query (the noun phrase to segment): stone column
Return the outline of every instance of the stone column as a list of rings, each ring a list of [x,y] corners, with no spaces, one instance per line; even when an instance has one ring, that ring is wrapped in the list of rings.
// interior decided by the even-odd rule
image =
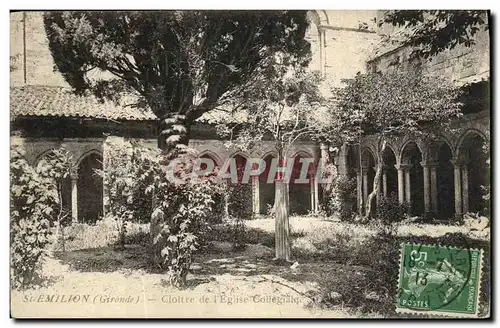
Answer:
[[[320,190],[319,181],[321,180],[321,176],[319,176],[318,171],[323,172],[325,168],[330,162],[328,150],[328,146],[326,144],[322,143],[319,148],[319,151],[314,152],[315,162],[314,160],[313,172],[310,177],[311,181],[311,192],[314,193],[314,198],[311,204],[312,210],[315,214],[319,211],[320,199]],[[321,170],[317,170],[319,166],[321,166]]]
[[[452,163],[454,167],[454,172],[455,194],[455,216],[459,217],[463,214],[462,209],[462,197],[463,199],[462,192],[462,169],[461,164],[456,161],[452,161]]]
[[[430,169],[427,163],[422,162],[421,164],[423,169],[424,190],[424,203],[425,213],[430,213],[431,211],[431,200],[430,202],[431,197],[430,174]]]
[[[252,185],[252,198],[253,196],[252,202],[253,214],[255,215],[259,215],[260,213],[260,191],[259,176],[253,176],[251,177]]]
[[[77,224],[78,220],[78,200],[77,189],[78,175],[76,171],[72,171],[70,175],[71,183],[71,201],[72,207],[71,205],[72,211],[72,222]]]
[[[463,213],[467,213],[469,210],[469,200],[468,179],[468,167],[467,165],[463,165],[462,170],[462,201]]]
[[[382,176],[383,175],[379,176],[379,182],[378,180],[379,186],[379,187],[376,194],[376,201],[377,207],[380,203],[380,201],[382,193],[383,186],[382,185]],[[374,169],[376,173],[377,168],[375,166]]]
[[[357,187],[357,202],[358,214],[362,215],[362,207],[363,203],[362,196],[362,175],[360,170],[358,169],[356,169]]]
[[[318,179],[315,177],[313,177],[314,196],[314,205],[313,210],[316,214],[319,210],[319,188]]]
[[[365,207],[367,202],[368,196],[368,168],[363,168],[363,204]]]
[[[322,28],[317,29],[319,30],[319,34],[320,48],[320,71],[321,77],[325,77],[325,62],[326,64],[325,52],[324,47],[325,49],[325,30]]]
[[[383,196],[385,197],[389,196],[387,194],[387,170],[385,169],[383,169],[382,176],[382,184]]]
[[[108,210],[109,202],[109,191],[107,187],[108,184],[106,180],[105,175],[102,179],[102,198],[103,196],[102,203],[103,204],[102,211],[102,216],[105,217]],[[107,158],[108,154],[106,144],[106,139],[103,143],[102,150],[102,169],[105,174],[106,171]]]
[[[328,145],[321,143],[320,146],[320,162],[324,165],[328,164],[330,162],[328,150]]]
[[[430,175],[430,195],[431,211],[437,214],[437,165],[435,164],[430,165],[428,164],[429,165]]]
[[[410,167],[407,167],[405,170],[405,199],[407,203],[411,203],[411,194],[410,171]]]
[[[404,201],[404,170],[401,164],[399,165],[395,165],[398,175],[398,199],[400,203],[403,203]]]

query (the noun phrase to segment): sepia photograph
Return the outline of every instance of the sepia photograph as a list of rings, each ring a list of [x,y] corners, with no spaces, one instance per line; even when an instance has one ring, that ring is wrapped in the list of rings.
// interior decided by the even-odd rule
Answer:
[[[11,10],[9,60],[10,317],[14,319],[99,319],[103,318],[164,319],[491,319],[491,181],[490,42],[492,14],[485,10],[185,10]]]

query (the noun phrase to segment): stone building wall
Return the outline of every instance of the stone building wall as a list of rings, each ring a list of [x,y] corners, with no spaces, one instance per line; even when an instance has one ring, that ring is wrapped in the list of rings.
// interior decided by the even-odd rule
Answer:
[[[42,12],[11,12],[10,17],[10,67],[11,65],[10,80],[11,86],[18,86],[26,84],[31,85],[44,85],[70,87],[64,80],[61,74],[54,71],[54,62],[48,46],[48,41],[44,27]],[[25,29],[25,42],[23,36],[23,29]],[[24,73],[26,70],[26,82],[24,79]],[[24,65],[24,56],[26,59],[26,65]]]
[[[445,78],[455,82],[459,85],[476,82],[488,79],[490,74],[490,41],[489,30],[485,30],[487,24],[479,26],[479,30],[474,37],[475,44],[470,47],[463,45],[458,45],[454,48],[450,50],[446,50],[427,60],[421,60],[422,68],[429,74]],[[416,61],[410,58],[412,48],[406,47],[399,47],[396,45],[378,44],[377,48],[367,63],[370,68],[377,71],[390,71],[401,65],[415,65]],[[397,31],[392,27],[382,26],[378,33],[394,33]],[[487,21],[486,12],[485,19]]]
[[[329,95],[330,87],[340,87],[342,83],[341,80],[354,77],[357,72],[362,72],[366,70],[366,62],[371,55],[374,47],[380,40],[380,36],[376,33],[373,19],[376,15],[376,11],[361,11],[317,10],[308,12],[310,24],[309,28],[306,34],[306,39],[311,43],[312,59],[309,68],[315,71],[319,71],[323,79],[321,89],[324,94]]]

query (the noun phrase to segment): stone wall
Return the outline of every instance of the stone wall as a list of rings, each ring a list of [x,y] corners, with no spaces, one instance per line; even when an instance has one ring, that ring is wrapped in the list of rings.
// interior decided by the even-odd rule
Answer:
[[[340,87],[342,79],[354,77],[356,73],[365,71],[366,67],[366,62],[372,54],[372,50],[376,44],[380,41],[380,36],[374,31],[374,23],[372,20],[375,16],[375,11],[320,11],[319,10],[309,12],[310,25],[305,37],[311,43],[312,59],[309,68],[312,70],[319,71],[323,79],[321,87],[323,94],[328,95],[331,87]]]
[[[48,46],[48,42],[44,28],[42,12],[14,12],[10,14],[10,43],[11,47],[10,54],[10,64],[11,68],[10,79],[11,86],[19,86],[24,84],[35,85],[44,85],[69,87],[60,73],[54,72],[54,62]],[[24,67],[23,53],[26,53],[26,66]],[[23,36],[23,31],[24,27],[26,39],[24,43]],[[26,82],[24,79],[24,72],[26,69]]]
[[[489,31],[484,29],[488,26],[483,25],[474,37],[475,44],[469,47],[462,45],[458,45],[453,49],[443,51],[433,57],[426,60],[422,59],[421,63],[424,70],[429,74],[445,78],[455,82],[459,85],[488,79],[490,74],[490,40]],[[407,47],[399,47],[396,45],[379,45],[376,54],[368,62],[368,66],[377,71],[389,71],[401,66],[410,65],[414,65],[417,61],[410,59],[411,48]],[[380,30],[384,33],[395,33],[395,28],[387,27]]]

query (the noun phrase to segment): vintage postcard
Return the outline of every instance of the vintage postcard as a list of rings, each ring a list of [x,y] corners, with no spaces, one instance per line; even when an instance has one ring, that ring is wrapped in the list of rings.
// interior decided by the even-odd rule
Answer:
[[[374,319],[491,318],[490,12],[473,10],[210,10],[121,11],[11,11],[10,16],[10,309],[11,318],[297,318]]]

